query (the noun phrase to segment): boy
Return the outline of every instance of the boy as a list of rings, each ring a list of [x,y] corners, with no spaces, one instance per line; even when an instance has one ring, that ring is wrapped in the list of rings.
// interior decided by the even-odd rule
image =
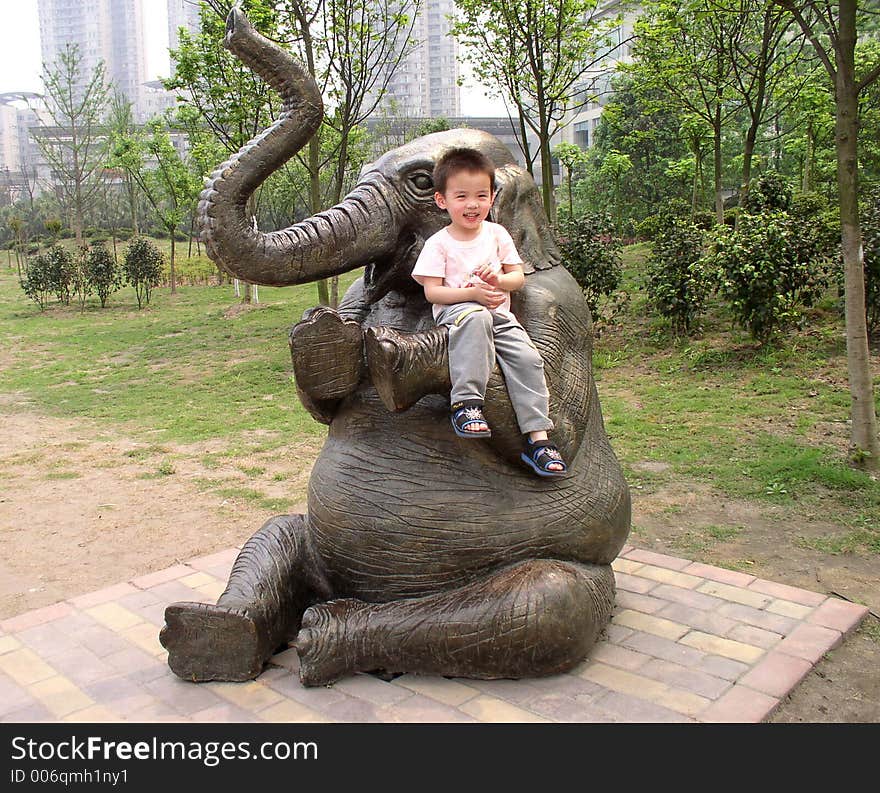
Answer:
[[[412,272],[414,279],[423,286],[427,300],[432,303],[435,322],[448,328],[448,353],[451,382],[451,423],[459,438],[488,438],[492,434],[482,410],[487,382],[496,359],[501,368],[521,432],[527,435],[522,459],[540,476],[562,476],[568,471],[556,446],[548,440],[548,431],[554,427],[549,417],[549,398],[540,355],[510,309],[510,294],[524,285],[522,261],[507,230],[486,220],[494,200],[494,166],[482,153],[468,148],[451,149],[437,163],[434,170],[435,203],[450,214],[450,225],[428,238]]]

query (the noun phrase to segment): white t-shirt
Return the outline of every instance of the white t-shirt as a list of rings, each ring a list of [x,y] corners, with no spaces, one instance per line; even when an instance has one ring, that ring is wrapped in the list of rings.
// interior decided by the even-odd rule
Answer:
[[[519,265],[523,264],[510,235],[502,225],[483,220],[479,234],[473,240],[463,241],[454,239],[445,228],[431,236],[425,243],[412,272],[412,276],[418,283],[423,284],[423,277],[441,277],[445,287],[460,288],[474,285],[481,280],[473,273],[487,263],[496,272],[501,272],[503,265]],[[507,292],[504,302],[495,311],[510,315],[510,296]],[[433,309],[435,318],[443,306],[434,305]]]

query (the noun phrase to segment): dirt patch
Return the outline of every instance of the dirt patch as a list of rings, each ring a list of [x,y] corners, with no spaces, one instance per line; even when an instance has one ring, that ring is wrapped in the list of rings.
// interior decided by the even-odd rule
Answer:
[[[155,444],[148,438],[123,438],[90,422],[50,419],[35,413],[20,396],[1,396],[0,471],[4,485],[0,494],[0,619],[159,570],[189,558],[242,544],[271,514],[300,511],[311,466],[321,441],[308,438],[271,451],[259,451],[260,442],[275,438],[275,432],[253,433],[255,452],[233,454],[221,440],[191,445]],[[801,515],[774,505],[729,498],[705,486],[671,479],[670,467],[658,461],[633,464],[632,469],[669,480],[660,485],[633,486],[633,545],[743,571],[764,578],[865,603],[880,614],[880,568],[875,555],[825,554],[808,548],[808,540],[838,534],[843,528],[824,522],[821,515]],[[868,617],[861,630],[828,656],[778,709],[774,722],[880,722],[880,633],[875,617]]]

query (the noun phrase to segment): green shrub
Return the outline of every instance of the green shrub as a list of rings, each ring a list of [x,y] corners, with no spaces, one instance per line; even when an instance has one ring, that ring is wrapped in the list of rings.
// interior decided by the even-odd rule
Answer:
[[[602,298],[608,298],[619,288],[622,272],[621,252],[622,246],[620,239],[615,236],[613,222],[609,215],[596,213],[563,219],[559,225],[559,241],[564,263],[583,291],[587,304],[594,319],[599,319],[599,305]]]
[[[668,320],[676,332],[689,332],[698,316],[703,312],[706,300],[711,291],[711,280],[702,258],[704,232],[695,225],[683,218],[666,216],[661,218],[661,229],[655,238],[647,262],[647,284],[649,305],[659,314]]]
[[[155,245],[145,238],[134,238],[125,248],[123,269],[127,281],[135,290],[139,309],[148,304],[150,300],[152,289],[160,282],[164,261],[164,257]]]
[[[73,285],[75,266],[71,253],[59,244],[55,244],[48,249],[46,255],[49,266],[49,274],[52,290],[63,303],[69,304],[71,289]]]
[[[777,209],[755,214],[742,213],[738,230],[721,228],[713,232],[713,252],[706,260],[717,269],[720,294],[728,301],[736,319],[761,343],[767,342],[776,331],[800,319],[804,307],[810,306],[827,289],[834,250],[829,248],[827,240],[815,221],[794,217],[785,211]]]
[[[98,295],[102,308],[106,306],[106,302],[111,294],[122,287],[122,274],[119,267],[105,245],[100,244],[92,247],[89,251],[85,261],[85,274],[89,284]]]
[[[791,186],[786,178],[778,173],[771,171],[763,174],[751,182],[742,211],[754,215],[773,210],[788,211],[791,205],[793,192]]]
[[[32,258],[28,261],[25,273],[21,283],[22,288],[29,297],[36,302],[41,311],[45,310],[51,294],[55,291],[52,276],[52,265],[47,254],[42,254]]]

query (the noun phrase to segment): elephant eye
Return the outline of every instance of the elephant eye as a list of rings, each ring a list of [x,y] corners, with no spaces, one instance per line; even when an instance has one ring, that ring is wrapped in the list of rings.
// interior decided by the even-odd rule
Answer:
[[[411,182],[415,188],[421,191],[429,190],[433,188],[433,181],[431,176],[425,173],[417,173],[410,177]]]

